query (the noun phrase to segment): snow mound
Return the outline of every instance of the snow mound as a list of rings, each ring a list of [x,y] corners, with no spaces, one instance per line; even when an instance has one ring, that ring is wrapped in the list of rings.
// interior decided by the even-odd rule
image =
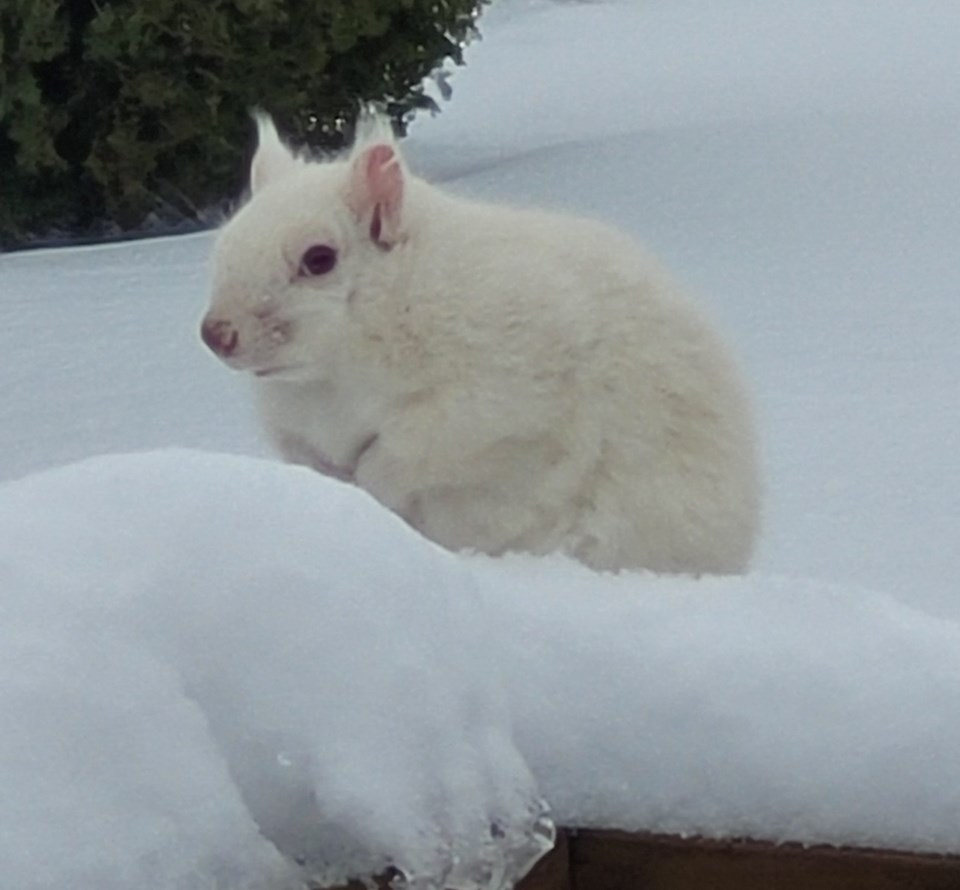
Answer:
[[[762,840],[960,853],[960,625],[914,610],[883,594],[807,580],[768,576],[680,578],[629,575],[597,577],[573,562],[518,557],[479,561],[478,579],[490,613],[517,718],[515,739],[532,767],[558,824],[720,838],[749,837]]]
[[[249,459],[169,452],[94,460],[0,488],[0,572],[3,594],[0,634],[0,784],[0,851],[5,883],[23,890],[109,890],[142,886],[161,889],[299,887],[306,878],[328,885],[397,868],[411,887],[497,888],[514,882],[552,842],[552,828],[524,761],[511,740],[502,687],[470,573],[452,556],[426,543],[362,493],[303,470]]]
[[[160,890],[290,890],[398,868],[413,888],[507,888],[553,843],[553,819],[569,826],[960,852],[960,625],[915,611],[882,594],[778,577],[696,578],[596,574],[569,560],[514,556],[498,560],[446,553],[423,539],[361,491],[300,468],[248,458],[171,451],[97,459],[0,486],[0,855],[6,883],[21,890],[119,890],[141,885]]]

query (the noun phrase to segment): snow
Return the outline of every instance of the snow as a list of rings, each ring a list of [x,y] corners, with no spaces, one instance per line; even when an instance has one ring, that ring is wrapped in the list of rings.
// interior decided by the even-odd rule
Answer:
[[[520,874],[550,832],[538,809],[541,796],[562,824],[960,852],[957,734],[960,690],[960,357],[960,258],[960,92],[960,6],[950,1],[736,0],[709,8],[692,0],[608,0],[590,3],[503,0],[487,13],[442,116],[416,122],[407,149],[417,169],[468,195],[570,209],[608,219],[646,239],[699,294],[738,348],[756,391],[767,472],[767,524],[754,575],[736,580],[598,576],[566,561],[453,557],[422,541],[357,490],[255,457],[265,456],[241,383],[204,352],[195,331],[206,301],[208,235],[0,256],[0,479],[12,480],[0,490],[0,787],[0,861],[5,883],[27,890],[121,888],[274,890],[397,864],[420,886],[495,886]],[[201,450],[114,456],[51,471],[81,457],[171,447]]]
[[[746,579],[629,577],[597,579],[578,565],[514,558],[501,565],[481,565],[479,580],[510,681],[518,746],[530,763],[558,824],[679,834],[938,851],[960,851],[960,759],[955,742],[960,725],[960,627],[871,591],[761,574]]]
[[[496,662],[490,663],[482,615],[469,572],[459,559],[427,542],[361,492],[304,470],[246,458],[169,452],[100,458],[6,485],[0,504],[0,550],[4,595],[0,650],[8,660],[0,693],[6,731],[0,739],[4,800],[0,813],[0,855],[6,883],[21,888],[205,887],[212,876],[219,886],[270,886],[283,854],[325,885],[400,867],[413,887],[500,887],[499,874],[515,879],[549,845],[550,831],[534,781],[514,743]]]
[[[945,851],[960,849],[960,625],[917,611],[883,594],[763,575],[726,579],[598,575],[568,560],[455,556],[425,541],[360,490],[306,470],[260,459],[171,450],[93,459],[7,484],[0,491],[0,569],[3,581],[0,767],[0,857],[7,882],[21,888],[290,888],[310,879],[327,885],[397,866],[415,888],[509,887],[551,843],[553,819],[568,825]]]

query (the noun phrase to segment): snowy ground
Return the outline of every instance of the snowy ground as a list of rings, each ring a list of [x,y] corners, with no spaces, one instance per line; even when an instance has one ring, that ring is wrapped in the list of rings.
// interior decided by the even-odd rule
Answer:
[[[742,0],[715,4],[678,0],[551,4],[521,1],[499,8],[501,28],[479,47],[443,116],[414,130],[424,168],[454,177],[457,189],[484,196],[571,208],[615,221],[653,245],[715,311],[739,347],[754,381],[760,407],[768,476],[767,531],[757,568],[877,586],[944,614],[960,617],[960,367],[955,341],[960,328],[960,53],[960,6],[947,0],[904,5],[896,0]]]
[[[21,890],[125,888],[141,878],[160,890],[198,886],[233,862],[232,887],[274,887],[300,879],[275,851],[303,856],[298,831],[315,838],[317,814],[292,807],[311,788],[333,804],[344,835],[311,852],[320,873],[334,860],[372,865],[387,848],[415,874],[450,874],[449,850],[463,853],[466,887],[487,869],[520,867],[541,793],[561,820],[664,830],[885,844],[960,851],[960,759],[949,743],[960,730],[960,361],[954,343],[960,327],[960,6],[948,0],[736,0],[711,6],[691,0],[612,0],[588,3],[505,0],[489,12],[443,116],[417,122],[407,149],[419,171],[467,194],[572,209],[614,221],[651,243],[700,294],[739,348],[757,393],[768,480],[767,523],[754,578],[733,582],[599,581],[566,564],[458,562],[416,542],[357,496],[291,469],[186,455],[104,461],[0,490],[3,589],[0,688],[5,734],[0,751],[0,863]],[[203,351],[194,332],[205,303],[207,235],[123,245],[0,256],[0,478],[13,479],[89,455],[172,446],[264,455],[240,383]],[[372,667],[363,676],[368,712],[328,688],[357,617],[338,606],[342,592],[364,592]],[[371,819],[385,808],[370,786],[385,746],[343,759],[357,737],[395,740],[396,819]],[[503,667],[490,682],[446,669],[445,644],[476,652],[470,609],[478,609],[492,641],[482,657]],[[287,754],[267,728],[283,723],[315,760],[309,780],[261,771],[262,759]],[[431,678],[414,702],[390,689],[378,672],[400,656]],[[275,701],[265,690],[287,680],[313,635],[328,642],[329,659]],[[475,707],[454,727],[431,723],[432,710],[463,686]],[[256,677],[216,641],[233,632],[265,652]],[[383,566],[341,530],[331,515],[354,510]],[[274,527],[256,520],[261,501],[281,493],[296,504]],[[479,844],[469,826],[514,818],[501,843]],[[314,696],[343,721],[307,721],[294,703]],[[443,762],[417,798],[418,747]],[[217,574],[232,563],[255,579],[237,595]],[[314,508],[324,547],[293,533]],[[413,634],[405,656],[386,629],[394,617]],[[322,510],[297,500],[312,484],[322,496]],[[438,607],[457,630],[441,646]],[[276,621],[261,620],[256,593],[276,609]],[[190,625],[146,634],[145,620]],[[268,653],[292,637],[297,644],[273,664]],[[289,570],[282,597],[264,580]],[[232,491],[231,473],[258,484]],[[325,583],[317,604],[305,592]]]

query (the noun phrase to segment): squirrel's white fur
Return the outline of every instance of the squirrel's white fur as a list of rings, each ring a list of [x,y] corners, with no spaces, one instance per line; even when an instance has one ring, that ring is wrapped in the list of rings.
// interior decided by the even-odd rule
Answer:
[[[312,163],[297,157],[281,142],[270,119],[260,116],[258,146],[251,168],[252,197],[221,231],[215,247],[212,303],[204,323],[204,337],[230,366],[253,372],[257,402],[267,431],[284,458],[354,481],[439,544],[497,554],[509,551],[564,552],[598,569],[646,568],[659,571],[739,573],[748,564],[758,527],[758,475],[751,413],[738,371],[721,339],[658,265],[625,236],[595,221],[479,203],[447,194],[409,174],[386,122],[368,118],[348,158]],[[337,250],[334,268],[311,275],[301,259],[313,244]]]

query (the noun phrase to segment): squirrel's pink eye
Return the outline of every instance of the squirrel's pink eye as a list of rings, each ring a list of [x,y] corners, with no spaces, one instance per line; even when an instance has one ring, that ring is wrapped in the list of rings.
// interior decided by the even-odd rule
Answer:
[[[299,270],[300,274],[313,276],[327,274],[335,267],[337,260],[337,250],[329,245],[318,244],[310,247],[305,251],[301,259]]]

